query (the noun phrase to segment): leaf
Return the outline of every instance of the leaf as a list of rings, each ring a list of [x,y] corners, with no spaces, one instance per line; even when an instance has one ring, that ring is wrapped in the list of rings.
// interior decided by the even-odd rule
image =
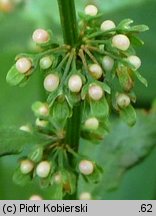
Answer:
[[[96,165],[95,164],[94,172],[90,175],[87,176],[83,176],[85,180],[85,181],[96,184],[100,182],[102,180],[101,177],[102,179],[103,170],[100,166]]]
[[[57,184],[53,185],[51,189],[49,189],[51,192],[51,197],[49,197],[53,200],[62,200],[63,198],[63,191],[62,184]]]
[[[146,79],[137,71],[134,71],[134,73],[141,83],[145,85],[145,87],[148,87],[148,83]]]
[[[149,27],[145,25],[137,25],[130,28],[131,33],[132,32],[137,32],[135,33],[143,32],[149,30]]]
[[[35,133],[30,133],[22,131],[21,131],[17,128],[13,127],[7,128],[0,128],[0,156],[2,156],[12,154],[18,154],[23,151],[23,150],[26,146],[30,146],[38,144],[44,144],[51,141],[50,137],[43,135],[39,133],[33,132]]]
[[[90,112],[92,116],[97,117],[108,117],[109,113],[109,108],[107,100],[104,96],[100,101],[96,102],[97,101],[92,101],[91,99],[90,104]]]
[[[89,84],[85,84],[82,89],[81,92],[81,96],[82,100],[84,100],[86,96],[86,95],[88,92]]]
[[[121,30],[119,31],[128,32],[138,33],[143,32],[149,30],[149,27],[146,25],[141,25],[131,26],[129,25],[133,23],[133,20],[129,19],[124,19],[126,20],[122,20],[117,27],[117,29]]]
[[[125,19],[123,20],[118,24],[117,28],[120,29],[129,29],[130,28],[130,24],[134,23],[133,22],[133,20],[129,19]]]
[[[120,119],[113,119],[112,124],[112,129],[111,133],[107,135],[100,145],[96,146],[93,145],[89,142],[85,142],[81,139],[80,154],[81,152],[85,155],[90,157],[94,161],[104,168],[104,172],[102,176],[102,179],[98,185],[92,184],[86,184],[84,180],[80,177],[79,183],[80,191],[88,191],[92,194],[95,199],[105,199],[106,192],[117,188],[119,185],[125,171],[129,168],[137,164],[146,156],[148,155],[153,147],[156,146],[156,126],[155,128],[156,120],[156,114],[148,114],[142,111],[137,111],[137,122],[134,127],[130,128],[123,123]]]
[[[134,108],[130,105],[129,106],[125,108],[120,110],[120,115],[123,120],[130,126],[133,126],[136,122],[136,113]]]
[[[103,90],[109,94],[111,93],[111,89],[106,83],[102,83]]]
[[[127,67],[126,67],[122,65],[119,65],[118,69],[117,67],[117,73],[120,84],[123,89],[123,90],[128,91],[130,91],[132,88],[134,84],[133,85],[133,81],[130,76],[128,72],[128,71]]]
[[[72,113],[71,108],[69,106],[67,101],[66,100],[66,99],[61,100],[63,101],[57,101],[53,104],[52,111],[52,116],[51,121],[56,128],[63,128],[65,125],[67,118],[71,117]]]
[[[139,38],[138,36],[134,35],[130,35],[129,38],[131,42],[134,46],[143,46],[144,45],[144,41]]]
[[[21,73],[18,72],[15,65],[13,66],[12,67],[9,71],[6,77],[6,81],[11,85],[15,86],[19,84],[25,79],[25,75]]]
[[[21,185],[19,186],[24,186],[29,183],[30,183],[31,179],[31,176],[29,174],[25,174],[25,175],[21,173],[20,169],[19,168],[14,172],[13,176],[13,180],[15,183],[16,184]]]
[[[64,169],[60,171],[62,172],[61,173],[63,181],[63,185],[65,193],[72,194],[76,191],[76,177],[74,173],[70,171]]]
[[[29,153],[28,158],[36,163],[40,162],[42,160],[43,154],[43,150],[44,150],[43,146],[37,145],[35,145],[32,150],[30,154]]]

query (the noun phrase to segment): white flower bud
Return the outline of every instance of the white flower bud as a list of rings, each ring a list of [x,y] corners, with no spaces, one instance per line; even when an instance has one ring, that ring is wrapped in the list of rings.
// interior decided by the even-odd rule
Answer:
[[[97,130],[99,126],[99,120],[98,122],[97,118],[93,117],[94,118],[90,118],[85,121],[85,127],[88,129],[93,130]]]
[[[128,37],[127,36],[122,34],[117,34],[119,35],[115,35],[112,39],[112,45],[117,48],[123,51],[126,51],[128,49],[130,45],[130,41]]]
[[[103,31],[104,32],[115,28],[116,26],[114,22],[110,20],[108,20],[104,21],[101,25],[101,31]]]
[[[78,75],[73,75],[69,78],[68,85],[68,86],[71,92],[75,92],[76,93],[80,92],[80,91],[82,87],[82,80],[80,76]]]
[[[37,127],[39,127],[43,128],[47,127],[48,123],[48,121],[42,120],[41,120],[38,118],[37,118],[35,123]]]
[[[129,96],[125,94],[119,94],[117,97],[116,101],[118,106],[121,108],[127,108],[125,107],[129,106],[130,102],[131,102]]]
[[[29,71],[31,69],[32,65],[31,61],[27,58],[25,57],[21,57],[23,58],[19,58],[16,62],[16,69],[21,73],[25,73]]]
[[[89,67],[89,71],[93,78],[94,77],[96,79],[102,78],[101,77],[103,73],[103,71],[101,67],[97,64],[91,64]]]
[[[50,163],[47,161],[43,161],[39,163],[36,168],[36,173],[39,177],[44,178],[45,178],[49,175],[51,167]]]
[[[14,5],[12,1],[8,0],[0,0],[0,11],[3,12],[8,12],[12,11],[12,10],[14,7]]]
[[[21,160],[20,169],[22,174],[27,174],[31,172],[33,170],[34,166],[33,162],[27,159],[22,161]]]
[[[98,10],[96,6],[92,5],[87,5],[85,8],[85,14],[91,16],[96,16],[98,12]]]
[[[62,177],[60,173],[56,173],[54,176],[54,181],[56,184],[60,184],[62,181]]]
[[[133,55],[131,56],[130,56],[127,58],[130,63],[135,67],[135,70],[139,69],[141,65],[141,61],[139,57],[134,55]]]
[[[38,201],[43,200],[41,196],[37,195],[33,195],[28,199],[34,201]]]
[[[44,104],[39,108],[38,112],[40,115],[41,116],[47,117],[49,114],[49,109],[48,104]]]
[[[49,76],[48,74],[44,80],[44,88],[49,92],[51,92],[57,89],[59,85],[59,77],[57,75],[53,74],[49,74]]]
[[[108,56],[104,56],[102,60],[102,64],[103,68],[107,71],[111,71],[113,69],[114,63],[114,59],[112,59],[112,58]]]
[[[89,175],[93,173],[94,169],[94,164],[90,161],[86,160],[82,160],[79,164],[79,168],[80,172],[84,175]]]
[[[92,198],[91,194],[88,192],[82,192],[79,196],[79,200],[91,200]]]
[[[49,41],[50,37],[49,33],[43,29],[38,29],[34,31],[32,37],[33,41],[36,43],[40,44],[45,43]]]
[[[31,127],[28,125],[22,125],[19,129],[22,131],[29,132],[30,134],[31,130]]]
[[[40,60],[40,68],[44,70],[50,68],[52,64],[52,60],[50,56],[46,56],[41,59]]]
[[[95,85],[91,85],[89,88],[89,94],[90,98],[96,101],[100,100],[103,96],[104,93],[102,88],[100,86],[93,84]]]

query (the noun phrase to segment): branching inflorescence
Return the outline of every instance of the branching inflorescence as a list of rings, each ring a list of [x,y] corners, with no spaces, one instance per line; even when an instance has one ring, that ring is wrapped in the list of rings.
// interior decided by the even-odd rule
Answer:
[[[26,85],[31,76],[35,73],[44,74],[43,86],[47,94],[47,102],[36,101],[32,106],[32,109],[36,118],[35,124],[31,128],[24,125],[19,128],[28,133],[32,133],[37,130],[39,133],[43,133],[54,138],[46,144],[31,149],[28,155],[20,160],[19,166],[14,175],[16,182],[21,183],[22,179],[31,180],[38,177],[41,186],[46,187],[51,186],[56,199],[61,199],[67,194],[73,194],[76,190],[76,179],[78,174],[82,175],[86,181],[97,183],[101,177],[102,169],[91,159],[84,155],[78,153],[75,147],[69,145],[66,139],[66,135],[67,121],[72,115],[74,107],[81,103],[82,111],[80,134],[82,138],[90,140],[97,143],[109,132],[109,116],[110,110],[115,110],[130,126],[134,125],[136,118],[135,110],[132,105],[136,100],[135,94],[133,91],[136,77],[147,87],[147,82],[138,71],[141,65],[141,59],[135,55],[134,45],[143,45],[143,41],[138,38],[137,34],[149,29],[144,25],[130,26],[134,22],[129,19],[122,20],[117,26],[112,20],[106,20],[101,24],[99,20],[102,15],[98,13],[97,7],[89,4],[85,9],[85,13],[79,13],[79,35],[77,45],[73,47],[67,44],[60,45],[53,40],[53,35],[51,31],[42,29],[37,29],[33,34],[32,39],[40,49],[39,53],[31,54],[21,54],[16,57],[16,63],[7,74],[7,80],[10,84],[22,86]],[[88,194],[84,197],[91,197]]]

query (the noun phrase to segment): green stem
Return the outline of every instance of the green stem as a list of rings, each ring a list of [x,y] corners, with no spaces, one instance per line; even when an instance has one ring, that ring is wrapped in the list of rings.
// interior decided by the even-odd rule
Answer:
[[[76,18],[75,5],[74,0],[58,0],[59,9],[60,13],[60,17],[61,21],[63,34],[64,40],[65,43],[74,47],[76,46],[78,38],[78,31]]]
[[[75,4],[74,0],[57,0],[58,2],[60,15],[62,27],[63,35],[64,39],[64,43],[71,46],[72,48],[76,48],[78,43],[78,31],[76,17]],[[68,120],[67,124],[66,139],[66,144],[67,144],[73,149],[78,152],[80,134],[81,116],[81,103],[73,108],[73,113],[72,117]],[[71,196],[72,197],[66,197],[69,199],[76,199],[76,193]]]

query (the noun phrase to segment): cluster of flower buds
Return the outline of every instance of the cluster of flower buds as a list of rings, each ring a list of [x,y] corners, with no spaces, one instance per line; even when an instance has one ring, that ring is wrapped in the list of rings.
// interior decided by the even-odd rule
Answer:
[[[13,179],[16,183],[20,185],[24,185],[31,181],[31,180],[36,178],[39,182],[40,186],[43,188],[51,187],[53,192],[52,197],[54,199],[61,199],[68,194],[73,194],[76,189],[76,175],[80,174],[88,181],[94,182],[98,182],[102,172],[101,168],[91,161],[87,159],[82,158],[79,154],[76,159],[77,162],[75,168],[74,172],[71,170],[75,167],[69,167],[69,162],[68,157],[63,157],[65,150],[67,155],[70,154],[75,154],[71,148],[64,145],[64,149],[61,149],[58,143],[54,145],[44,147],[43,147],[41,152],[41,147],[35,147],[30,153],[27,158],[21,158],[19,165],[17,169],[14,174]],[[34,200],[40,200],[43,199],[39,196],[33,196],[29,199]],[[51,159],[47,160],[44,160],[47,154],[47,150],[49,155],[52,155]],[[91,196],[80,196],[80,199],[91,199]]]
[[[55,138],[38,149],[27,159],[22,160],[18,171],[13,179],[17,179],[18,175],[24,175],[27,179],[31,179],[37,176],[41,181],[41,185],[54,186],[54,194],[59,194],[58,199],[67,194],[71,194],[75,192],[76,179],[75,174],[81,174],[86,181],[98,182],[102,169],[84,156],[80,155],[68,146],[65,137],[67,125],[67,121],[72,115],[74,106],[83,104],[82,120],[81,125],[81,137],[97,142],[109,131],[109,112],[112,107],[129,125],[134,125],[136,116],[135,111],[132,105],[136,99],[133,90],[136,76],[146,86],[147,82],[138,71],[141,65],[141,60],[136,54],[134,47],[135,43],[140,45],[144,43],[135,35],[141,32],[145,31],[149,28],[144,25],[130,26],[134,22],[129,19],[123,20],[117,25],[111,20],[105,20],[99,25],[97,21],[99,16],[97,7],[93,5],[88,5],[85,9],[84,13],[80,14],[79,33],[79,40],[82,42],[75,48],[65,45],[59,45],[54,41],[51,31],[42,29],[35,30],[32,36],[33,41],[40,47],[40,52],[36,54],[22,54],[17,56],[15,65],[9,71],[6,78],[10,84],[22,86],[26,84],[33,73],[39,72],[43,74],[43,86],[47,95],[47,102],[43,102],[37,101],[32,105],[32,109],[36,118],[35,123],[35,130]],[[91,195],[88,192],[80,195],[80,199],[91,199]],[[27,132],[32,132],[32,128],[26,125],[19,128]],[[69,160],[72,156],[76,162],[75,172]],[[113,85],[115,77],[118,81],[119,85]]]

